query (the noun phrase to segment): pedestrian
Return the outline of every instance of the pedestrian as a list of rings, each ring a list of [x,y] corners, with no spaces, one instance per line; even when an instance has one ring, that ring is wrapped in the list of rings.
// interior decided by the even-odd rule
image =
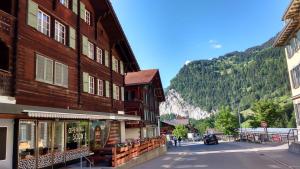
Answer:
[[[175,147],[177,147],[177,137],[175,135],[173,138]]]
[[[182,139],[179,135],[178,142],[179,142],[179,146],[181,146],[181,143]]]

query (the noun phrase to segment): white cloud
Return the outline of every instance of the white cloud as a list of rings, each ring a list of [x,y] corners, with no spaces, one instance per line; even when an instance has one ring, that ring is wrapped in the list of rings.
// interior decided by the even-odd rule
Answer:
[[[218,41],[214,40],[209,40],[209,44],[210,44],[212,48],[217,49],[219,49],[223,47],[222,44],[221,45]]]
[[[185,63],[185,65],[187,65],[192,62],[189,60],[188,59]]]

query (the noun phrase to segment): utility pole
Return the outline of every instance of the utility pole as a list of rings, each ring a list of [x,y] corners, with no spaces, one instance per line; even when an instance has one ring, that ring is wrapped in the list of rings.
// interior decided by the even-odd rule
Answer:
[[[240,102],[238,102],[238,117],[239,121],[240,135],[240,143],[242,140],[242,131],[241,122],[240,109]]]

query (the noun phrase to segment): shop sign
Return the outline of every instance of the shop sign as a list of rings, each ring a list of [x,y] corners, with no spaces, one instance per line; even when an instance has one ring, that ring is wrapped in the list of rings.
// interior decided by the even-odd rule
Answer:
[[[72,140],[77,143],[78,142],[80,142],[80,140],[83,140],[84,136],[83,134],[84,130],[82,127],[72,127],[68,129],[68,133],[72,135]]]

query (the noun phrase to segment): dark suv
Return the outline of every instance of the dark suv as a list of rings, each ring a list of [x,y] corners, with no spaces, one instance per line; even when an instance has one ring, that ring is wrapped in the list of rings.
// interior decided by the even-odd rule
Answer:
[[[206,145],[213,144],[218,144],[218,139],[215,134],[208,134],[210,135],[205,135],[203,139],[204,140],[204,144]]]

